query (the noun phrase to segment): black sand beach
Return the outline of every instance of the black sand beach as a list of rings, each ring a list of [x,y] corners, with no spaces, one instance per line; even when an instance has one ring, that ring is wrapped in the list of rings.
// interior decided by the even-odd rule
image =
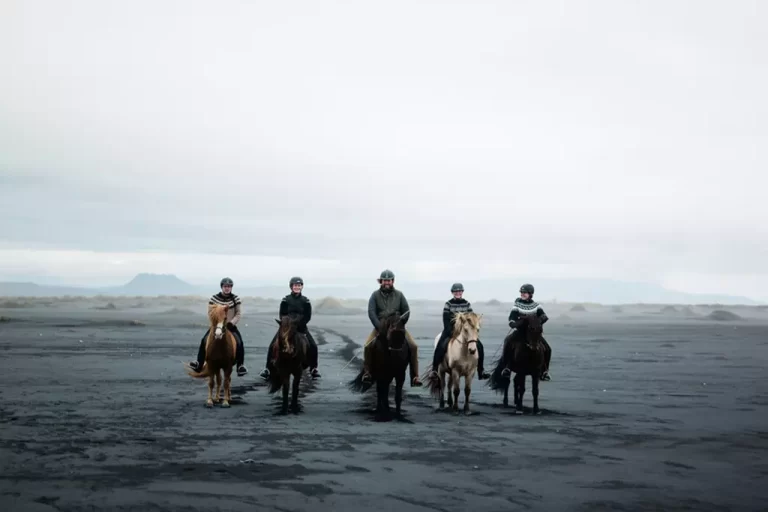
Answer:
[[[344,385],[358,372],[358,360],[346,365],[371,327],[363,315],[315,315],[310,326],[321,345],[321,381],[303,386],[301,415],[277,416],[278,397],[267,395],[257,375],[263,366],[266,346],[275,329],[273,306],[249,307],[242,322],[249,376],[234,379],[234,407],[205,409],[206,383],[186,376],[181,363],[193,358],[205,326],[201,308],[172,303],[159,307],[152,301],[154,310],[144,306],[92,309],[61,303],[0,308],[0,491],[3,511],[170,510],[198,511],[310,510],[367,511],[648,510],[739,511],[768,509],[768,382],[768,316],[761,310],[740,321],[709,321],[706,314],[670,316],[654,311],[603,308],[605,313],[570,311],[559,321],[556,313],[544,331],[554,350],[551,382],[542,383],[540,416],[516,415],[500,407],[501,398],[476,379],[473,385],[473,417],[436,412],[436,404],[423,389],[406,388],[405,421],[372,422],[373,396],[351,394]],[[422,373],[431,358],[432,342],[440,326],[438,312],[415,307],[408,327],[419,342]],[[488,306],[482,336],[490,362],[507,330],[504,308]]]

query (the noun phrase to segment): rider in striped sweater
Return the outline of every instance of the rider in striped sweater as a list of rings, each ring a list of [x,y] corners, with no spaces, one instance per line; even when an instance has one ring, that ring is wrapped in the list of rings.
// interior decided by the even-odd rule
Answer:
[[[236,349],[236,355],[237,375],[241,377],[248,373],[244,363],[244,348],[242,336],[237,327],[239,321],[242,313],[241,299],[232,292],[233,284],[233,280],[227,277],[221,280],[221,292],[213,295],[208,302],[209,307],[216,305],[230,305],[227,314],[227,329],[234,335],[237,344]],[[197,360],[188,363],[191,369],[197,372],[201,372],[205,361],[206,349],[206,341],[210,331],[210,327],[203,336],[200,343]]]

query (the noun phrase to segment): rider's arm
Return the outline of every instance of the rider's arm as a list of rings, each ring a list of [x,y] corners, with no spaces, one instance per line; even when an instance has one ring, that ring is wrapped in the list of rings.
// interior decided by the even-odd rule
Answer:
[[[280,304],[279,308],[278,317],[281,318],[286,314],[287,306],[287,299],[283,298]]]
[[[230,323],[234,324],[232,325],[237,325],[241,317],[242,311],[242,303],[239,297],[234,298],[235,310],[235,314]]]
[[[401,293],[400,312],[399,310],[400,315],[403,315],[410,310],[408,301],[407,300],[405,296]],[[410,317],[410,315],[403,321],[403,325],[407,324],[408,321]]]
[[[513,328],[515,328],[517,323],[519,319],[519,311],[515,308],[513,308],[510,312],[508,320],[509,320],[509,326]]]
[[[368,307],[368,315],[371,322],[374,328],[378,331],[380,327],[380,323],[379,319],[377,315],[376,306],[375,296],[376,295],[372,294],[369,300]]]
[[[446,302],[443,311],[443,326],[445,331],[449,333],[452,328],[452,324],[451,322],[452,318],[452,314],[449,306],[449,302]]]
[[[305,301],[303,307],[303,316],[302,323],[306,326],[309,322],[312,316],[312,307],[311,303],[309,299],[305,297]]]
[[[548,317],[544,311],[541,307],[538,307],[536,313],[537,315],[540,319],[542,325],[548,321]]]

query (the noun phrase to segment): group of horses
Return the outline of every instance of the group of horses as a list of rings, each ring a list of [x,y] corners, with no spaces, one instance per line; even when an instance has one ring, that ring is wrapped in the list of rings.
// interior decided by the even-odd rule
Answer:
[[[377,397],[376,415],[381,418],[391,416],[389,393],[390,385],[395,381],[395,415],[401,416],[402,393],[408,367],[411,360],[410,347],[406,340],[405,322],[410,312],[401,315],[396,313],[384,318],[374,340],[370,363],[371,382],[365,382],[363,369],[347,386],[353,391],[364,392],[375,384]],[[447,389],[447,403],[454,413],[459,414],[460,380],[464,378],[464,414],[471,414],[469,397],[478,365],[478,342],[482,316],[472,312],[455,314],[453,330],[445,356],[436,369],[437,377],[426,375],[424,379],[432,396],[439,400],[440,410],[445,407]],[[489,381],[491,389],[504,393],[503,405],[508,407],[509,373],[514,372],[514,403],[516,412],[522,413],[526,375],[532,379],[533,413],[539,414],[539,382],[544,363],[541,322],[536,315],[528,315],[518,329],[505,338],[501,357],[496,360]],[[282,413],[299,412],[298,398],[300,381],[307,366],[308,340],[299,330],[300,316],[293,314],[276,319],[279,327],[271,358],[273,364],[268,383],[269,394],[282,389]],[[189,376],[208,379],[207,407],[218,404],[229,408],[231,399],[231,376],[235,362],[236,344],[234,335],[226,329],[227,305],[219,305],[209,308],[210,333],[207,341],[205,366],[201,372],[188,371]],[[440,337],[439,333],[435,339],[435,347]]]

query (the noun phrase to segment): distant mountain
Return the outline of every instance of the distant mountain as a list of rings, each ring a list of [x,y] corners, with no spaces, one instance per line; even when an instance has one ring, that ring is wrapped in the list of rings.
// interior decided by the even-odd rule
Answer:
[[[141,273],[136,276],[128,283],[120,287],[114,288],[112,292],[106,292],[118,295],[146,295],[150,296],[159,295],[195,295],[201,293],[200,288],[186,282],[171,274],[157,274]]]
[[[604,279],[511,279],[464,281],[467,298],[473,302],[491,300],[512,301],[518,294],[519,285],[523,282],[532,282],[536,287],[536,298],[542,301],[549,302],[556,299],[561,302],[591,302],[605,304],[647,303],[660,304],[729,304],[758,305],[763,303],[747,297],[707,294],[692,294],[668,290],[654,284],[616,281]],[[124,285],[115,287],[92,288],[61,286],[43,286],[30,282],[0,282],[0,296],[61,296],[65,295],[82,296],[106,295],[125,296],[191,295],[207,296],[218,291],[218,286],[198,286],[185,282],[174,275],[142,273]],[[344,299],[367,299],[376,287],[376,282],[363,285],[306,285],[305,292],[310,298],[317,299],[328,296]],[[402,289],[410,300],[437,300],[450,298],[450,283],[436,282],[397,282],[397,286]],[[290,292],[287,285],[245,286],[235,284],[235,293],[242,296],[258,296],[266,298],[279,298]]]

